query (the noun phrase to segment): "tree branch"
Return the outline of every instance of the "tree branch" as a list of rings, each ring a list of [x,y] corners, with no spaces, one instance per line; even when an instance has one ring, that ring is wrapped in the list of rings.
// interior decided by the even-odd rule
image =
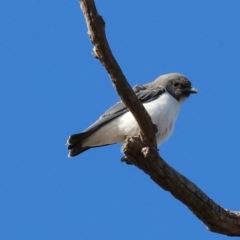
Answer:
[[[155,136],[155,129],[151,121],[150,117],[141,103],[137,98],[129,84],[126,79],[123,73],[113,55],[110,48],[106,38],[105,29],[105,23],[102,17],[98,13],[94,1],[91,0],[87,1],[80,1],[80,6],[82,10],[85,17],[88,29],[88,33],[90,37],[92,43],[94,47],[93,50],[93,55],[98,58],[107,71],[113,83],[118,94],[124,103],[129,109],[137,121],[142,133],[143,140],[145,144],[150,143],[155,146],[157,146]]]
[[[93,52],[94,56],[98,58],[107,71],[121,99],[133,114],[141,130],[140,137],[128,137],[122,147],[126,156],[125,161],[133,164],[149,175],[154,182],[167,191],[171,192],[172,195],[183,203],[204,223],[210,231],[231,236],[240,236],[240,212],[236,212],[224,209],[217,204],[211,199],[192,182],[172,168],[159,156],[156,145],[155,130],[150,117],[141,103],[137,98],[121,70],[112,53],[106,38],[105,29],[105,24],[103,19],[98,13],[95,4],[93,0],[79,0],[81,8],[85,17],[88,29],[88,33],[94,47]]]

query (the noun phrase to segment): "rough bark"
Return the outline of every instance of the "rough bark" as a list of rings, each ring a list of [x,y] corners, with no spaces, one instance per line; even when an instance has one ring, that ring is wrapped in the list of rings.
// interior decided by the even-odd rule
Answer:
[[[156,144],[155,135],[155,129],[148,114],[143,106],[134,93],[121,70],[112,53],[106,38],[105,29],[105,24],[103,19],[98,13],[95,5],[94,0],[79,0],[87,25],[90,38],[93,45],[93,55],[98,58],[107,71],[119,95],[122,100],[132,113],[138,123],[140,129],[140,133],[138,137],[128,137],[122,148],[125,155],[124,161],[133,164],[150,176],[152,180],[165,190],[170,192],[173,196],[184,204],[205,224],[210,231],[231,236],[240,236],[240,212],[235,212],[221,207],[217,204],[192,182],[168,165],[159,155]]]

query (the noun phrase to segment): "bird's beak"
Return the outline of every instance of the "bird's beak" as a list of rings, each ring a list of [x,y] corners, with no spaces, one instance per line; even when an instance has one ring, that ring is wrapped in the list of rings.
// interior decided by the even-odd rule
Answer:
[[[198,92],[198,90],[194,88],[191,88],[190,91],[190,93],[194,93],[197,94]]]
[[[198,92],[198,90],[192,87],[193,88],[185,88],[181,90],[185,93],[192,94],[197,94]]]

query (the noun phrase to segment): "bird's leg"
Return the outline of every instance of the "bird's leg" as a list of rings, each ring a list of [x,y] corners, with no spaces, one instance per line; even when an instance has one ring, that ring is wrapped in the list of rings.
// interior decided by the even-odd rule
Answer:
[[[156,124],[154,123],[153,122],[153,126],[155,134],[158,132],[158,128]]]
[[[158,130],[157,125],[153,123],[153,126],[155,134],[159,131]],[[161,150],[157,148],[158,151]]]

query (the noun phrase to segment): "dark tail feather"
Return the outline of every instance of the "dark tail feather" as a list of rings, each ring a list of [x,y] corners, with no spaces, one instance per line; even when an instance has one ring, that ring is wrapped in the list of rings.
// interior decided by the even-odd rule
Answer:
[[[83,147],[82,144],[84,140],[90,136],[93,132],[92,131],[88,131],[86,132],[75,134],[70,136],[67,142],[68,146],[69,152],[68,156],[71,157],[78,156],[76,155],[80,154],[85,151],[91,148],[92,147]]]

